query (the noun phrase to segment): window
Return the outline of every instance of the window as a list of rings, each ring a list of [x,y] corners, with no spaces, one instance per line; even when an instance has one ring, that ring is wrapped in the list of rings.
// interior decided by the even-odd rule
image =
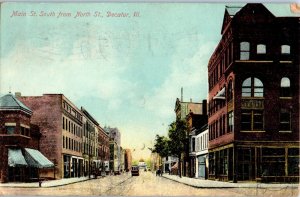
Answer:
[[[290,46],[288,45],[281,45],[281,54],[290,54]]]
[[[241,42],[240,45],[240,60],[249,60],[250,56],[250,46],[249,42]]]
[[[228,91],[227,96],[228,101],[231,101],[233,98],[233,91],[232,80],[230,80],[228,84],[228,89],[227,87]]]
[[[192,152],[195,152],[195,139],[196,138],[192,137]]]
[[[266,45],[262,44],[258,44],[257,47],[257,54],[266,54]]]
[[[257,78],[250,77],[243,81],[242,86],[242,97],[263,97],[263,83]]]
[[[289,148],[288,151],[288,175],[293,176],[299,176],[299,148]]]
[[[290,97],[291,95],[290,82],[289,78],[285,77],[281,79],[281,83],[280,87],[281,87],[280,93],[280,97]]]
[[[263,130],[263,112],[258,110],[244,110],[242,111],[241,120],[241,130],[248,131],[254,131]]]
[[[15,126],[5,126],[6,132],[8,134],[15,134]]]
[[[280,131],[291,131],[291,114],[289,110],[281,109],[280,118]]]

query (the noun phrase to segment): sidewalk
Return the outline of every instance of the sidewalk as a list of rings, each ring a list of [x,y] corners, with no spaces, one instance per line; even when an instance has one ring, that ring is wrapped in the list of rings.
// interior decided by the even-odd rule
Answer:
[[[77,178],[66,178],[57,180],[53,180],[43,181],[41,185],[41,187],[53,187],[65,185],[89,180],[89,178],[87,177],[81,177]],[[25,183],[22,182],[18,183],[0,183],[0,188],[3,187],[9,187],[26,188],[38,188],[39,186],[39,182]],[[98,177],[98,179],[100,178],[102,177]],[[90,179],[93,180],[93,178]]]
[[[225,182],[219,181],[207,180],[192,178],[184,177],[180,178],[179,176],[175,175],[163,174],[162,177],[181,183],[191,186],[199,188],[298,188],[300,184],[295,183],[291,184],[285,183],[266,183],[246,182],[237,182],[239,183]]]

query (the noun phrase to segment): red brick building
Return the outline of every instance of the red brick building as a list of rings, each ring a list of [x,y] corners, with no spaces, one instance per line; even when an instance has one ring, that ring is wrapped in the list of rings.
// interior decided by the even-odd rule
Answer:
[[[25,182],[36,180],[43,175],[43,168],[51,168],[54,166],[52,162],[47,159],[39,150],[40,146],[39,141],[41,137],[41,134],[38,126],[31,124],[32,110],[26,106],[11,94],[7,94],[0,98],[0,174],[0,178],[1,182],[22,181],[27,181]],[[51,179],[53,175],[53,169],[50,177]],[[39,159],[43,157],[43,161]]]
[[[45,94],[42,96],[21,96],[17,98],[32,109],[33,113],[31,120],[34,124],[38,125],[42,134],[40,141],[40,150],[52,161],[56,164],[56,171],[55,169],[56,178],[63,178],[83,176],[83,172],[82,141],[82,112],[70,101],[62,94]]]
[[[21,101],[31,108],[33,112],[31,120],[34,124],[38,125],[42,134],[40,141],[40,149],[48,158],[56,164],[55,171],[55,178],[65,178],[87,176],[91,177],[92,174],[98,173],[104,164],[104,161],[109,161],[109,137],[97,121],[93,118],[89,112],[82,107],[80,109],[62,94],[44,94],[41,96],[17,96]]]
[[[299,53],[299,34],[299,17],[276,17],[265,7],[261,4],[248,4],[241,8],[226,7],[221,32],[222,38],[211,57],[208,66],[209,92],[209,179],[228,181],[256,180],[271,181],[299,181]]]

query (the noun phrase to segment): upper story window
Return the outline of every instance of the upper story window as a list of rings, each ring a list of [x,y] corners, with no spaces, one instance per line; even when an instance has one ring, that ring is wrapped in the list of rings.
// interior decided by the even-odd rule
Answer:
[[[241,42],[240,45],[240,60],[249,60],[250,58],[250,43],[248,42]]]
[[[290,54],[290,46],[288,45],[281,45],[281,54]]]
[[[230,80],[228,84],[228,89],[227,87],[228,91],[227,89],[228,93],[227,91],[227,97],[228,101],[231,101],[233,98],[233,89],[232,80]]]
[[[291,131],[291,115],[290,111],[283,109],[281,109],[280,118],[280,131]]]
[[[280,89],[281,87],[280,93],[280,97],[290,97],[291,95],[290,80],[289,78],[285,77],[284,76],[281,80],[281,82]]]
[[[15,126],[5,126],[6,132],[8,134],[15,134]]]
[[[263,83],[258,78],[250,77],[243,81],[242,86],[242,97],[263,97]]]
[[[266,45],[262,44],[258,44],[257,47],[257,54],[266,54]]]

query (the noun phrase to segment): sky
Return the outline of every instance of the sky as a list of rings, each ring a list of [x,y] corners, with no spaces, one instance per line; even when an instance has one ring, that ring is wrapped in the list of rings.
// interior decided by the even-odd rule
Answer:
[[[207,98],[208,87],[207,66],[210,57],[221,38],[221,28],[225,9],[225,5],[241,6],[245,4],[197,3],[2,3],[1,8],[1,41],[0,94],[21,92],[23,96],[37,96],[48,93],[62,93],[79,108],[82,106],[103,126],[117,127],[121,133],[121,147],[132,149],[134,159],[147,158],[150,154],[149,148],[153,147],[155,135],[167,135],[168,125],[176,119],[174,110],[176,98],[180,98],[181,86],[183,90],[183,101],[201,102]],[[297,16],[290,12],[289,4],[267,4],[266,7],[276,16]],[[107,17],[108,12],[115,13],[128,13],[127,17]],[[75,17],[79,11],[82,17]]]

